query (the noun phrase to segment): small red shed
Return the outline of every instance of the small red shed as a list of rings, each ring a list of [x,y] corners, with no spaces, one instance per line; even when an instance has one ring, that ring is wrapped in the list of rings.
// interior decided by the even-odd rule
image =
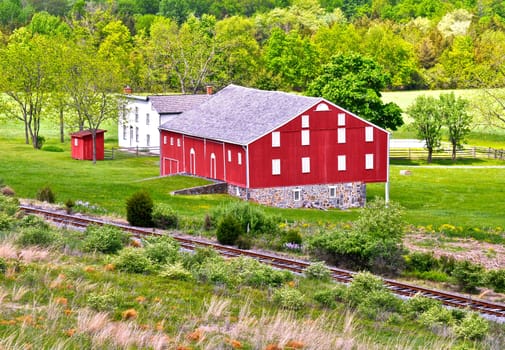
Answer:
[[[93,160],[93,147],[92,132],[88,130],[76,132],[71,134],[72,156],[73,159],[84,160]],[[96,160],[104,160],[104,134],[107,130],[100,130],[100,129],[96,131]]]

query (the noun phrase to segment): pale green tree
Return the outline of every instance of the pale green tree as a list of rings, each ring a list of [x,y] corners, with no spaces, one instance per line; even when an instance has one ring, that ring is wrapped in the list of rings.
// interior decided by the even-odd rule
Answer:
[[[407,110],[408,115],[413,118],[412,128],[416,131],[418,137],[425,141],[425,146],[428,152],[428,156],[427,160],[429,164],[432,162],[433,151],[440,146],[441,142],[442,132],[441,134],[442,122],[441,113],[439,105],[436,98],[429,96],[422,95],[417,97],[414,102]]]
[[[0,50],[0,89],[9,97],[4,102],[4,113],[23,122],[25,131],[25,142],[32,144],[34,148],[41,148],[39,136],[41,121],[44,116],[44,109],[48,106],[50,94],[54,87],[56,71],[52,61],[57,60],[53,47],[54,43],[47,37],[40,35],[31,36],[24,27],[11,36],[11,40],[8,45]]]
[[[449,140],[452,147],[452,161],[456,160],[456,150],[461,147],[464,141],[465,136],[471,131],[472,117],[467,111],[469,103],[468,101],[460,97],[456,98],[454,93],[452,92],[448,94],[441,94],[438,101],[440,108],[441,117],[444,125],[447,128]]]

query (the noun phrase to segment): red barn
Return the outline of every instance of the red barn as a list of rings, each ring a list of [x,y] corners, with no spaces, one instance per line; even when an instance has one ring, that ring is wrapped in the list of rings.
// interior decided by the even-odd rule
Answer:
[[[72,156],[73,159],[84,160],[93,160],[93,145],[92,134],[90,130],[76,132],[71,134]],[[96,130],[96,160],[104,160],[104,134],[107,130]]]
[[[286,207],[312,206],[346,208],[364,205],[366,197],[366,182],[387,182],[389,163],[388,152],[389,132],[322,98],[301,96],[282,92],[266,91],[229,85],[200,105],[165,123],[160,126],[161,148],[160,172],[162,176],[180,173],[197,175],[226,182],[230,194],[271,206]]]

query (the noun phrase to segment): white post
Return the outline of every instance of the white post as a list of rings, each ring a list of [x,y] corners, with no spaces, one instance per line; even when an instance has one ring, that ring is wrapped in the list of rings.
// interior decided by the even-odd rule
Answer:
[[[389,201],[389,184],[390,164],[390,134],[388,131],[387,138],[387,171],[385,189],[385,204],[387,208]]]

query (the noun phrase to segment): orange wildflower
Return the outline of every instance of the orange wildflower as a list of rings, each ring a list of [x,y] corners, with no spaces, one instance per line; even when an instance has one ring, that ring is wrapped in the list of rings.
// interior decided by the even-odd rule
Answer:
[[[75,334],[76,330],[73,328],[71,328],[69,329],[64,333],[68,336],[71,337]]]
[[[135,301],[139,303],[142,303],[147,299],[143,296],[139,296],[137,297],[136,297]]]
[[[133,319],[137,317],[138,315],[137,311],[134,309],[128,309],[122,312],[122,318],[125,320]]]
[[[302,342],[291,340],[286,344],[285,349],[302,349],[304,347],[304,343]]]
[[[199,329],[198,329],[193,332],[188,334],[186,337],[189,340],[193,341],[197,341],[201,339],[203,334],[202,335],[202,331]]]
[[[68,299],[64,297],[57,297],[59,298],[55,298],[55,300],[54,300],[56,304],[62,305],[66,306],[68,303]]]
[[[104,270],[107,271],[114,271],[115,269],[115,268],[114,264],[108,263],[110,264],[106,264],[104,267]]]
[[[95,272],[95,268],[92,266],[86,266],[84,269],[85,272]]]
[[[264,350],[281,350],[281,348],[276,345],[278,344],[268,344],[265,348]]]

